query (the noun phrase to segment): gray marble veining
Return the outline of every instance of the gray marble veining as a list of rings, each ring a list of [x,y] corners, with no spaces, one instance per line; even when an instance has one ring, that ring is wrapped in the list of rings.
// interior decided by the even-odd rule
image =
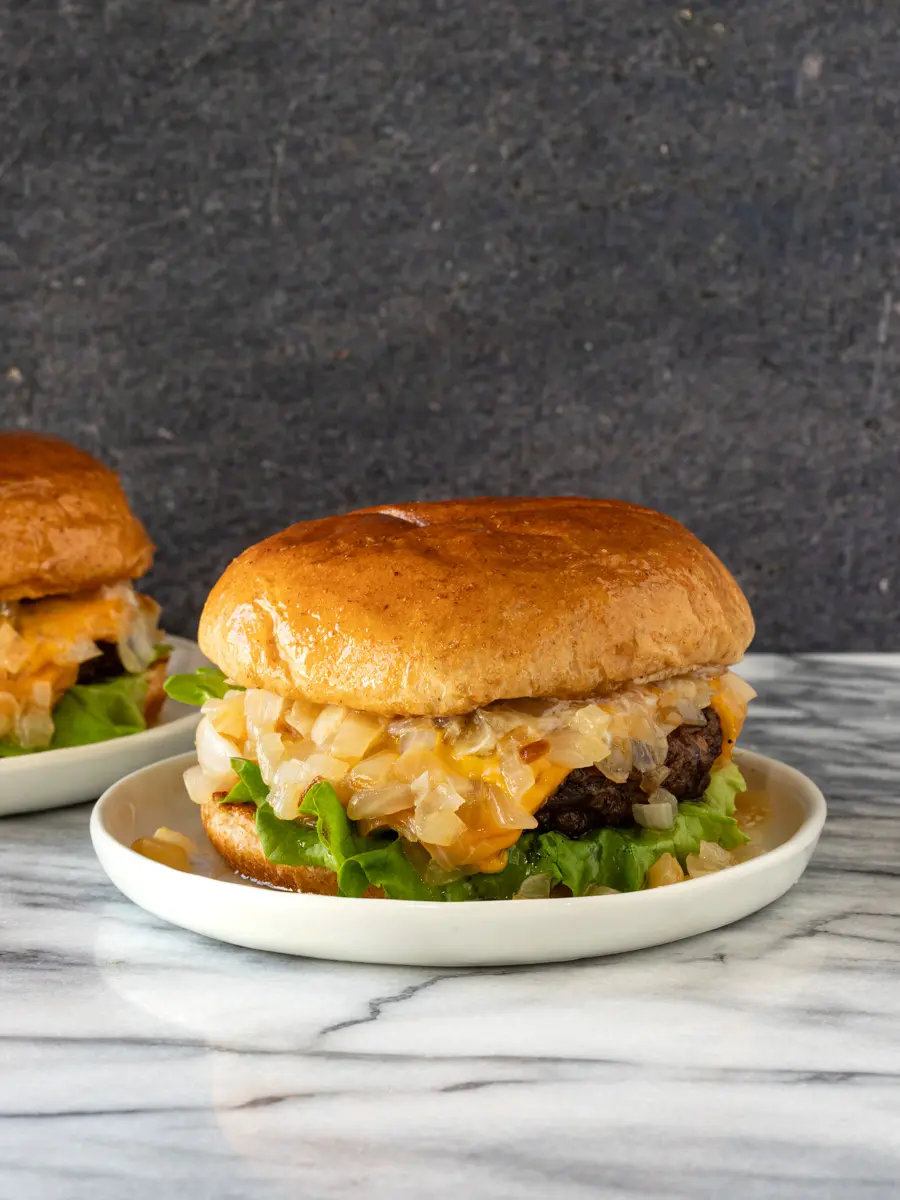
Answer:
[[[754,657],[745,672],[761,692],[742,741],[805,770],[824,788],[831,810],[819,849],[801,883],[779,903],[731,928],[638,954],[561,966],[477,971],[442,971],[311,962],[238,950],[169,928],[128,903],[105,881],[87,840],[88,806],[0,823],[0,1195],[54,1200],[177,1197],[370,1197],[403,1200],[424,1196],[516,1197],[888,1197],[900,1188],[900,657],[822,658]]]

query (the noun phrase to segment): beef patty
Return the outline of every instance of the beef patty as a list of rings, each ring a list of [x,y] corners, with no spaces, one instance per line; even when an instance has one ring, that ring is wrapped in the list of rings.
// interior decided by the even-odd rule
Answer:
[[[125,669],[121,661],[116,643],[101,641],[97,643],[100,654],[80,664],[77,682],[81,684],[91,684],[110,679],[125,673]]]
[[[632,805],[648,799],[640,786],[640,775],[634,772],[624,784],[609,781],[595,766],[573,770],[554,793],[549,796],[535,815],[542,831],[556,830],[571,838],[577,838],[592,829],[604,826],[622,827],[633,823]],[[662,785],[680,800],[699,798],[708,784],[711,767],[722,750],[722,732],[718,716],[712,708],[705,708],[705,726],[681,725],[669,735],[666,762],[669,772]]]

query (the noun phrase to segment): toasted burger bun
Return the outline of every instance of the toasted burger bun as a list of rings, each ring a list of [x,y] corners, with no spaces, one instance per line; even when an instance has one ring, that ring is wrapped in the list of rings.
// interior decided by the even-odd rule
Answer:
[[[255,809],[249,804],[227,804],[211,801],[201,806],[201,817],[208,839],[219,854],[236,872],[254,881],[293,891],[337,896],[337,876],[333,871],[319,867],[290,867],[269,862],[264,856],[255,828]],[[364,895],[370,899],[383,896],[381,889],[370,887]]]
[[[154,548],[141,524],[131,512],[117,475],[89,454],[57,438],[29,432],[0,432],[0,601],[37,598],[94,589],[102,585],[142,576],[151,566]]]
[[[451,715],[506,698],[584,697],[630,681],[645,680],[738,661],[753,636],[753,620],[742,592],[718,558],[678,522],[648,509],[614,501],[576,498],[474,499],[377,508],[295,525],[247,550],[230,565],[211,592],[202,615],[199,640],[203,651],[239,684],[323,703],[335,703],[383,714]]]
[[[156,724],[166,699],[164,686],[169,658],[157,660],[148,670],[147,675],[148,689],[144,704],[144,714],[148,727],[152,727]]]

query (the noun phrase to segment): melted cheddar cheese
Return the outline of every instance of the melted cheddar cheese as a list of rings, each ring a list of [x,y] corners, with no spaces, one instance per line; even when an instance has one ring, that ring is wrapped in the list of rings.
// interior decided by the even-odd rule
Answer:
[[[94,642],[116,642],[129,607],[127,599],[118,593],[52,598],[21,606],[14,626],[28,651],[28,660],[15,674],[0,678],[4,690],[25,694],[36,679],[46,679],[50,682],[55,700],[76,681],[79,665],[70,661],[76,644],[86,640]]]
[[[438,847],[423,843],[430,855],[450,868],[474,867],[483,873],[497,873],[506,866],[506,852],[521,836],[522,829],[502,829],[498,827],[488,805],[483,801],[468,801],[458,812],[468,829],[449,847]],[[545,757],[531,763],[536,775],[535,783],[522,797],[518,804],[528,813],[533,815],[569,774],[570,768],[551,764]],[[464,773],[472,780],[479,780],[506,792],[495,755],[480,759],[475,756],[468,756],[468,768]],[[452,764],[458,767],[461,760],[453,759]],[[483,765],[480,773],[474,765],[478,763]]]
[[[712,681],[712,695],[710,699],[710,705],[719,717],[722,731],[722,750],[714,767],[730,762],[735,744],[746,719],[748,707],[748,698],[746,693],[730,686],[730,681],[734,678],[730,673]],[[755,695],[745,684],[747,691]]]
[[[134,592],[129,584],[118,584],[95,592],[28,601],[6,606],[0,616],[0,737],[12,737],[18,741],[19,720],[24,714],[38,710],[49,713],[64,693],[77,682],[80,664],[100,654],[98,643],[121,644],[138,619],[154,624],[159,610],[155,602]],[[35,745],[22,735],[22,745]]]

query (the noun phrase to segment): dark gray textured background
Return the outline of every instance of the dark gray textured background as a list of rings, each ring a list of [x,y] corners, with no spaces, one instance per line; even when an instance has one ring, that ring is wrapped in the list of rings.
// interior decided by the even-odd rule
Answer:
[[[0,422],[59,431],[116,464],[161,549],[150,587],[166,606],[169,628],[190,633],[207,587],[234,552],[291,521],[369,502],[470,493],[581,492],[643,501],[682,518],[732,565],[757,611],[760,649],[897,647],[900,282],[896,241],[900,176],[900,41],[895,5],[834,0],[729,0],[689,10],[645,0],[524,0],[181,3],[0,0]]]

